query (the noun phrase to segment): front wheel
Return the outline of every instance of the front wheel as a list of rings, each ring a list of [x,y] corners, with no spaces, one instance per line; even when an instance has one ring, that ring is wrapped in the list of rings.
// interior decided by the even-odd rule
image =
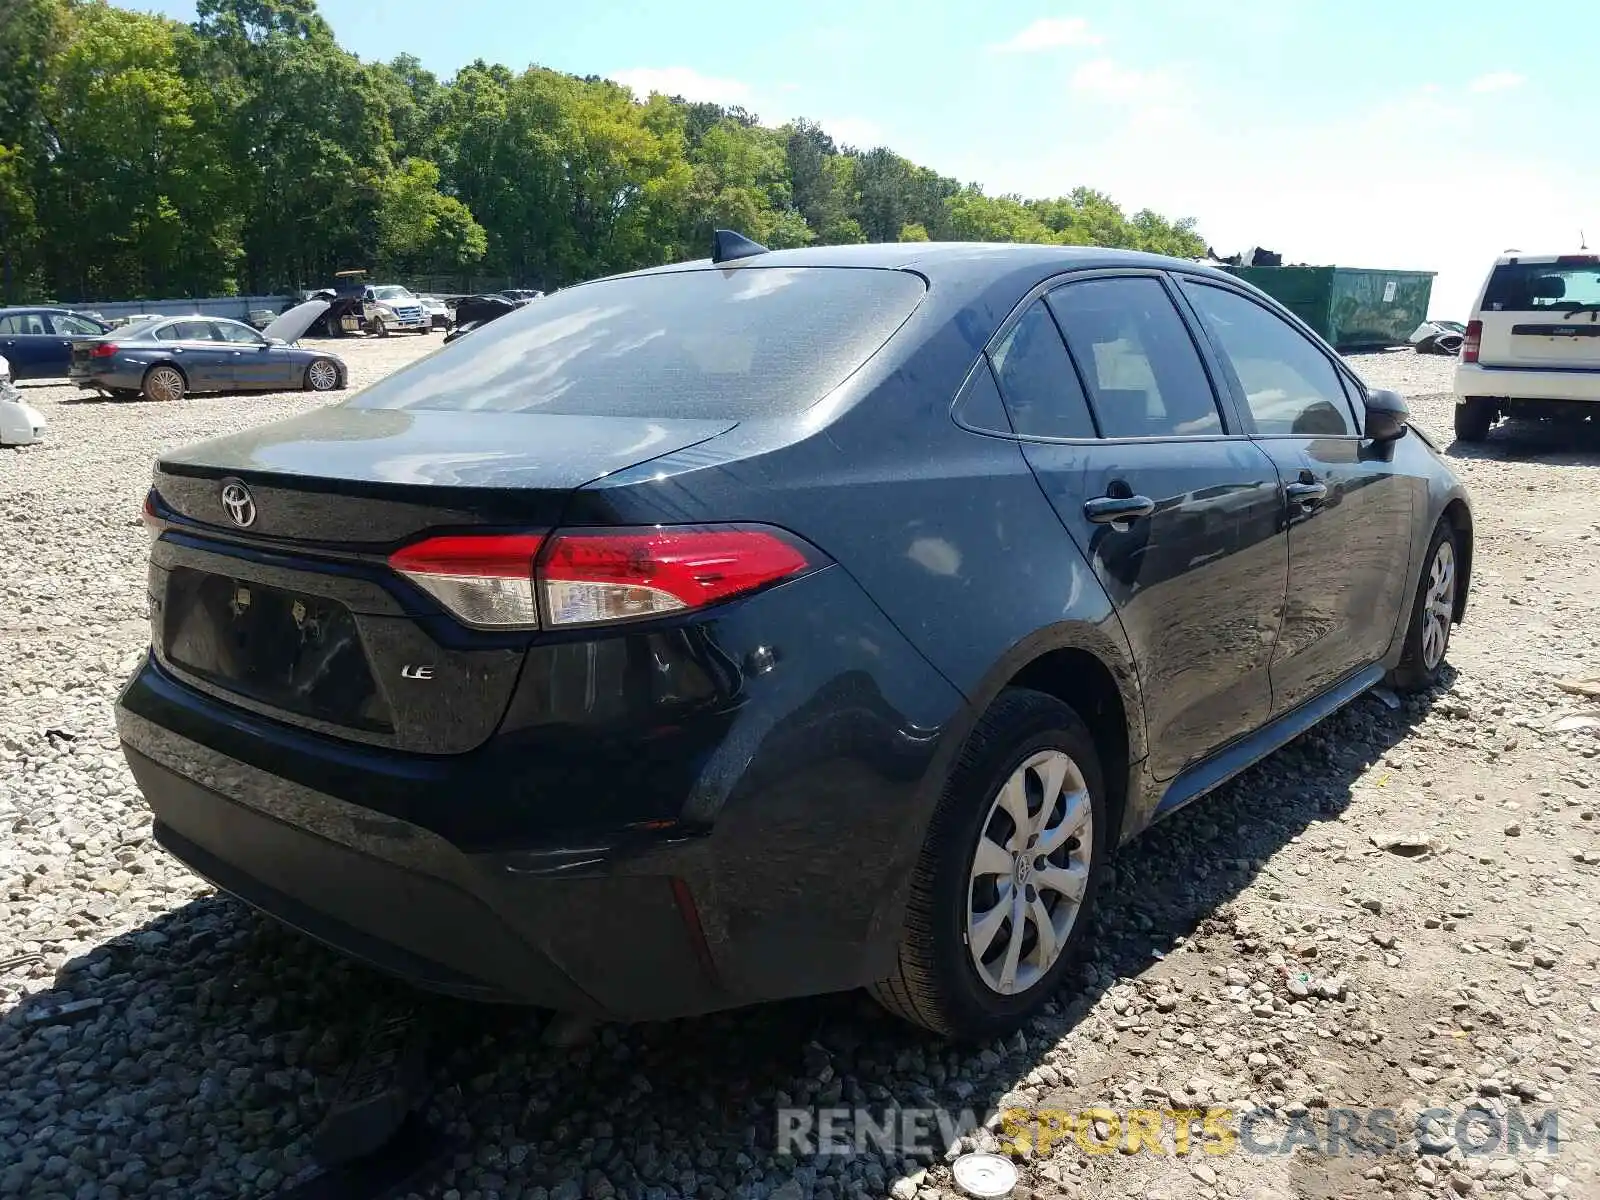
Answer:
[[[1490,397],[1466,397],[1456,403],[1454,415],[1454,426],[1456,439],[1464,443],[1480,443],[1487,439],[1489,432],[1498,413],[1498,404]]]
[[[1397,690],[1410,693],[1426,690],[1436,682],[1444,663],[1455,615],[1459,583],[1459,554],[1454,528],[1442,518],[1430,541],[1411,614],[1401,659],[1387,681]]]
[[[324,358],[320,358],[312,361],[307,368],[305,382],[307,390],[322,392],[333,390],[338,387],[339,381],[338,369],[334,362]]]
[[[1087,728],[1071,708],[1045,693],[1010,688],[997,699],[971,734],[937,807],[914,873],[895,975],[871,990],[887,1010],[937,1033],[975,1041],[1007,1032],[1038,1011],[1049,999],[1085,941],[1096,888],[1096,870],[1112,843],[1100,763]]]

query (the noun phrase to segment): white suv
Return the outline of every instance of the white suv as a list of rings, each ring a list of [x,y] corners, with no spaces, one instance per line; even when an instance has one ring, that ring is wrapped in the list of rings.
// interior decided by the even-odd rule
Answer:
[[[1580,419],[1600,411],[1600,254],[1528,255],[1518,253],[1500,256],[1488,278],[1467,327],[1454,377],[1456,438],[1464,442],[1482,442],[1499,415],[1518,415]]]

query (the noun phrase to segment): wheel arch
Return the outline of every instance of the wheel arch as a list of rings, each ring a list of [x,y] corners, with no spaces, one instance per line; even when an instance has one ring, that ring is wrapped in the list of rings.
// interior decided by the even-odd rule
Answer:
[[[177,372],[184,381],[185,389],[188,390],[189,382],[187,372],[182,364],[175,360],[168,357],[161,357],[145,363],[140,375],[141,389],[144,380],[152,370],[163,366],[170,367]]]

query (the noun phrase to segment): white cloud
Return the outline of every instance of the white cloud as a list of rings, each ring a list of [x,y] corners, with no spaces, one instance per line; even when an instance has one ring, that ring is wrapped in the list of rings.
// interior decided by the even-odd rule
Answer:
[[[1086,19],[1079,17],[1039,18],[1008,40],[990,47],[996,52],[1009,53],[1033,53],[1069,47],[1098,45],[1103,39],[1092,32]]]
[[[1161,71],[1146,71],[1122,66],[1110,59],[1100,58],[1078,66],[1071,78],[1071,86],[1077,92],[1103,101],[1126,102],[1136,101],[1144,105],[1153,105],[1170,99],[1177,90],[1175,77]]]
[[[752,88],[742,81],[704,75],[689,67],[667,67],[663,68],[634,68],[611,73],[611,79],[629,88],[642,100],[655,92],[670,96],[680,96],[689,101],[717,103],[726,106],[748,106],[752,97]]]
[[[1470,90],[1475,93],[1491,93],[1515,89],[1522,86],[1526,81],[1523,75],[1510,71],[1501,71],[1482,75],[1471,82]]]

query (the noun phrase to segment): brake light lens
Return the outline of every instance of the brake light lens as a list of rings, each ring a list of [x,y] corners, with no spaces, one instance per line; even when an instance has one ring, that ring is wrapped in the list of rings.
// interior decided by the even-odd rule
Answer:
[[[814,564],[797,543],[777,531],[750,527],[658,528],[639,531],[603,531],[562,533],[555,538],[540,565],[539,577],[552,626],[576,625],[637,618],[697,608],[749,592],[806,571]]]
[[[390,566],[427,592],[468,625],[483,628],[537,628],[538,612],[533,580],[533,563],[543,541],[542,535],[434,536],[398,551],[389,558]]]
[[[394,553],[390,566],[427,591],[466,624],[482,628],[568,627],[637,619],[697,609],[797,576],[821,564],[817,555],[791,536],[765,527],[736,525],[569,531],[550,535],[464,535],[430,538]]]
[[[94,344],[90,351],[90,358],[101,359],[114,357],[119,351],[120,347],[114,343],[100,342]]]
[[[1483,324],[1481,320],[1474,319],[1468,323],[1461,348],[1461,357],[1463,362],[1476,364],[1479,360]]]

